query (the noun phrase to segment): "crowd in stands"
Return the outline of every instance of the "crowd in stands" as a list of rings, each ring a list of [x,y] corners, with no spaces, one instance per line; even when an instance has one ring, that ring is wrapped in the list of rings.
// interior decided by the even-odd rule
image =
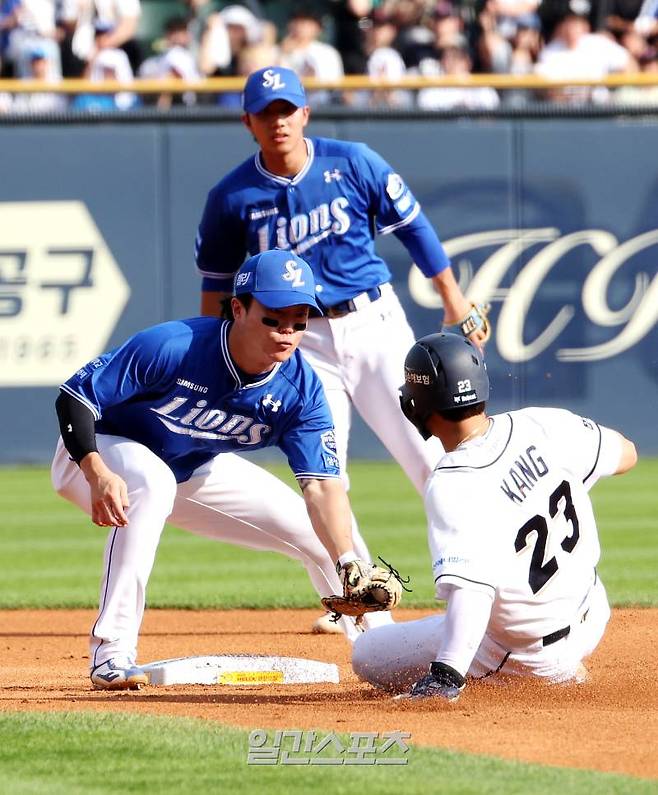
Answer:
[[[271,12],[282,7],[280,0],[243,0],[242,5],[203,0],[164,0],[171,13],[162,28],[145,36],[139,22],[145,6],[158,0],[0,0],[0,111],[25,112],[60,111],[66,109],[130,109],[139,105],[163,107],[209,103],[239,110],[240,92],[207,95],[193,90],[195,82],[215,76],[244,76],[263,66],[278,64],[293,68],[303,75],[332,81],[353,74],[396,80],[406,76],[460,76],[472,73],[533,74],[560,79],[601,78],[614,73],[658,72],[658,0],[361,0],[320,0],[304,7],[290,5],[284,18],[273,21]],[[476,87],[429,87],[418,90],[357,91],[315,90],[309,95],[312,106],[343,103],[364,107],[419,107],[423,109],[491,109],[503,104],[523,103],[533,98],[577,102],[617,102],[651,104],[658,102],[658,87],[626,87],[613,91],[605,88],[573,87],[534,92]],[[128,84],[117,94],[89,93],[71,97],[46,91],[25,94],[2,91],[2,77],[55,83],[66,77],[81,77],[93,82],[115,80]],[[136,78],[179,80],[187,84],[184,91],[140,96],[129,85]]]

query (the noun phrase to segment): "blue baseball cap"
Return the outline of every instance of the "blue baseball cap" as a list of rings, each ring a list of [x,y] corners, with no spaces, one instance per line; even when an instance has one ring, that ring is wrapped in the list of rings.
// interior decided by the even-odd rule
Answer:
[[[36,46],[29,51],[29,57],[30,61],[40,60],[48,58],[48,54],[46,50],[42,47]]]
[[[299,77],[293,70],[281,67],[271,66],[256,71],[249,75],[243,93],[243,110],[248,113],[258,113],[266,108],[272,102],[276,100],[285,100],[298,107],[303,107],[308,104],[304,88]]]
[[[268,309],[280,309],[300,305],[310,306],[313,315],[321,315],[322,311],[316,301],[315,294],[315,282],[312,270],[307,262],[291,252],[277,249],[273,249],[254,255],[245,261],[235,275],[233,292],[235,296],[242,294],[250,294]]]

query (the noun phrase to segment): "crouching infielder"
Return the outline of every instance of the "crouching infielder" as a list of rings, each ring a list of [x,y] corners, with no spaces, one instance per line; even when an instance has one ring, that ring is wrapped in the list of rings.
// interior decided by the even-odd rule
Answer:
[[[206,317],[165,323],[139,332],[118,348],[91,361],[63,384],[56,404],[61,434],[51,471],[55,490],[89,514],[97,525],[110,527],[105,553],[99,614],[91,633],[91,680],[98,689],[129,689],[148,682],[144,671],[136,665],[137,640],[144,610],[146,588],[165,521],[199,534],[252,549],[278,551],[303,563],[320,597],[342,592],[348,596],[366,586],[371,571],[382,571],[361,560],[370,557],[360,536],[352,537],[351,511],[340,473],[331,415],[318,377],[297,350],[311,312],[318,312],[313,275],[307,263],[289,252],[272,250],[250,257],[236,273],[232,321]],[[303,499],[271,474],[235,454],[273,445],[282,448],[303,492]],[[366,626],[392,620],[388,612],[367,617]],[[349,638],[358,634],[353,619],[342,618]]]

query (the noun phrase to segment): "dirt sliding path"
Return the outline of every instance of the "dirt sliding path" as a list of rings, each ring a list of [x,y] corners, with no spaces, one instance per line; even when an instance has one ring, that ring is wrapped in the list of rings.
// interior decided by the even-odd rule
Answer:
[[[355,678],[349,665],[349,646],[342,636],[313,636],[308,630],[317,611],[147,611],[141,638],[140,661],[201,654],[256,653],[306,657],[340,664],[341,685],[237,687],[177,686],[147,689],[129,694],[92,691],[87,675],[87,632],[95,615],[90,611],[0,611],[0,711],[120,710],[133,713],[193,716],[248,728],[293,728],[375,732],[400,730],[412,733],[412,743],[493,755],[510,759],[620,773],[658,780],[658,688],[656,684],[655,650],[658,646],[658,610],[615,610],[604,641],[589,662],[590,681],[580,686],[548,686],[535,683],[473,683],[455,705],[428,703],[400,706]],[[419,617],[430,612],[405,610],[397,612],[398,621]]]

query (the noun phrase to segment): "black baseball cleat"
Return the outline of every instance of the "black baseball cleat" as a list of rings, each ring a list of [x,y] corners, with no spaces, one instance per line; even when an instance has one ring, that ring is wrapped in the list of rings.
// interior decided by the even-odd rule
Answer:
[[[409,693],[397,697],[397,699],[413,700],[439,697],[450,702],[456,701],[466,686],[466,680],[461,674],[450,666],[439,662],[432,662],[429,673],[414,683]]]

